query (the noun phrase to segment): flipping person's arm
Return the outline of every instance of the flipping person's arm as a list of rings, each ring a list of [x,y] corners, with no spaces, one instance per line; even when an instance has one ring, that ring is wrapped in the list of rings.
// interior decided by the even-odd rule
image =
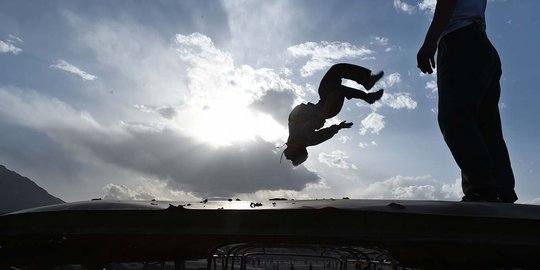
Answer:
[[[421,72],[431,74],[436,65],[434,56],[437,49],[437,41],[439,37],[442,33],[448,24],[454,11],[457,1],[458,0],[438,0],[436,6],[434,16],[431,24],[427,33],[423,44],[417,55],[417,65]]]
[[[332,126],[315,131],[310,140],[309,143],[310,146],[316,145],[328,140],[334,136],[340,129],[345,128],[349,128],[351,127],[353,123],[348,123],[344,121],[337,125],[332,125]]]

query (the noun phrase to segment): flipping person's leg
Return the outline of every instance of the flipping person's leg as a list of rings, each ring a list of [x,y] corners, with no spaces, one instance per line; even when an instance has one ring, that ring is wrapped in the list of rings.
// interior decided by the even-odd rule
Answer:
[[[360,66],[351,64],[344,63],[340,63],[332,66],[328,71],[323,78],[321,82],[328,81],[341,84],[341,79],[343,78],[353,80],[359,84],[363,85],[366,90],[370,90],[377,81],[382,78],[385,73],[381,71],[376,74],[372,74],[371,70]]]
[[[341,110],[344,102],[344,98],[345,98],[342,92],[338,91],[330,91],[325,97],[324,102],[322,99],[319,103],[322,107],[322,113],[324,118],[327,119],[331,118],[337,115]]]
[[[366,93],[366,92],[356,89],[340,85],[339,89],[344,95],[347,99],[351,99],[353,98],[357,99],[361,99],[365,101],[370,104],[374,104],[373,103],[381,98],[384,92],[383,88],[375,92]]]
[[[370,90],[378,80],[382,78],[384,74],[383,70],[376,74],[372,74],[372,71],[368,69],[361,66],[351,64],[341,63],[342,64],[337,64],[332,67],[334,71],[339,77],[356,81],[359,84],[363,85],[366,90]]]

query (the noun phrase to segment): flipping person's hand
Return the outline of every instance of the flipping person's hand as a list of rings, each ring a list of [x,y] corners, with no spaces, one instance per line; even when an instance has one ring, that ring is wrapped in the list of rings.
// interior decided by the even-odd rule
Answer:
[[[348,122],[344,121],[342,122],[337,126],[341,129],[342,128],[351,128],[353,124],[352,122]]]

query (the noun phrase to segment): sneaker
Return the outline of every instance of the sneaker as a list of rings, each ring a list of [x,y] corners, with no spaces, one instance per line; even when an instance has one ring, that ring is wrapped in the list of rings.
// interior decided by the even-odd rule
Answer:
[[[372,75],[371,75],[369,80],[364,86],[366,90],[370,90],[375,84],[378,81],[384,76],[384,72],[382,71],[379,72],[379,73]]]
[[[382,89],[379,90],[375,92],[366,94],[369,96],[364,100],[368,103],[371,104],[372,104],[376,101],[380,99],[383,96],[384,90]]]

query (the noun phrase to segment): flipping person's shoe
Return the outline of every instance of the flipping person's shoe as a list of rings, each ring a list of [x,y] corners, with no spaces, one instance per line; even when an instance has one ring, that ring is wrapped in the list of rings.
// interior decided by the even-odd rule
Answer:
[[[372,104],[376,101],[380,99],[383,95],[384,91],[385,90],[381,89],[377,91],[372,93],[367,93],[367,98],[365,100],[367,103]]]
[[[370,90],[375,84],[378,81],[384,76],[384,72],[382,71],[379,72],[379,73],[371,75],[369,80],[364,86],[366,90]]]

